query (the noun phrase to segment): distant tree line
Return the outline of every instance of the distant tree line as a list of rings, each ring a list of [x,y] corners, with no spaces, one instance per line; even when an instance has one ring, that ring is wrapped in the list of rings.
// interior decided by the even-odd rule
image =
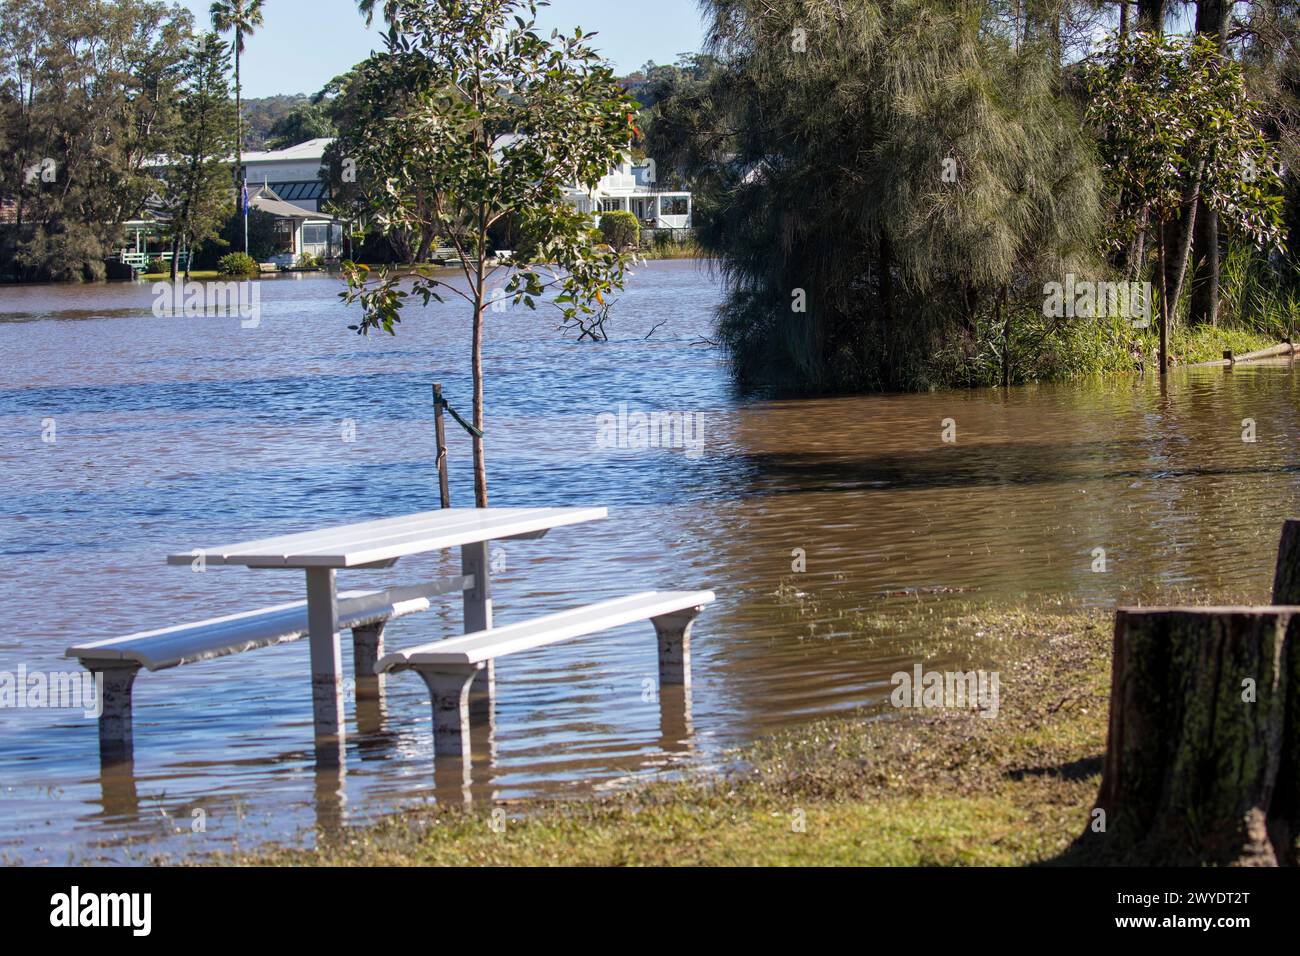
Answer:
[[[217,244],[234,208],[235,110],[228,83],[230,49],[217,34],[196,29],[189,13],[174,5],[148,0],[63,0],[55,5],[38,0],[0,0],[0,239],[0,278],[27,280],[91,280],[105,277],[106,259],[127,241],[123,224],[150,212],[174,251]]]
[[[287,137],[283,135],[296,120],[290,120],[290,116],[298,113],[310,104],[310,97],[305,94],[293,94],[244,99],[243,106],[245,144],[246,150],[257,151],[292,145],[315,137],[306,136],[301,140],[286,142]]]
[[[156,0],[63,0],[55,5],[38,0],[0,0],[0,276],[0,280],[92,280],[106,277],[106,260],[130,240],[123,223],[149,216],[170,251],[173,268],[184,250],[191,265],[210,268],[225,251],[245,249],[234,160],[242,132],[245,149],[279,148],[336,133],[319,104],[305,95],[272,97],[244,102],[241,124],[238,91],[232,85],[235,47],[261,25],[261,0],[217,0],[212,9],[213,32],[195,24],[187,10]],[[256,259],[270,255],[277,239],[273,217],[252,211],[247,242]]]

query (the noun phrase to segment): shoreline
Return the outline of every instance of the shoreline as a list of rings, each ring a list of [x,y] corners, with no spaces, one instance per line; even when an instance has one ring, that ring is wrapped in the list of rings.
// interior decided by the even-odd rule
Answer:
[[[997,718],[986,719],[973,710],[905,711],[876,720],[865,710],[852,717],[828,718],[766,738],[738,753],[746,769],[712,776],[696,770],[677,781],[650,781],[610,795],[550,802],[531,800],[394,813],[309,849],[273,844],[181,862],[250,865],[1036,865],[1070,862],[1066,851],[1083,830],[1099,783],[1106,730],[1111,635],[1109,610],[1053,612],[981,612],[964,619],[966,629],[1034,643],[1027,655],[1001,665],[1002,702]]]

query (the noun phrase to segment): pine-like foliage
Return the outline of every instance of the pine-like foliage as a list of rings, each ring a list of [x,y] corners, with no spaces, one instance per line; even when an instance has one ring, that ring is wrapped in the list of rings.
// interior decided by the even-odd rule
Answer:
[[[982,4],[908,0],[880,3],[869,0],[713,0],[710,47],[729,67],[713,88],[735,137],[734,180],[723,207],[701,239],[716,254],[730,293],[721,313],[720,335],[741,383],[778,389],[823,390],[923,387],[931,355],[973,332],[982,316],[1012,314],[1017,300],[1041,302],[1043,283],[1070,271],[1087,274],[1101,207],[1098,167],[1074,108],[1060,92],[1059,53],[1051,38],[1012,45]]]
[[[199,35],[181,65],[178,120],[171,146],[172,162],[164,176],[162,207],[172,245],[172,276],[176,275],[177,252],[191,250],[216,236],[234,208],[234,195],[231,161],[235,148],[235,112],[226,80],[228,49],[213,33]]]

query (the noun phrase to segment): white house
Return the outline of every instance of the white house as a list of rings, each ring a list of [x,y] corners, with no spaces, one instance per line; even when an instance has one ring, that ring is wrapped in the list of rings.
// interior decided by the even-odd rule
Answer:
[[[340,256],[343,248],[343,223],[328,215],[286,201],[270,186],[254,186],[249,182],[249,206],[275,217],[276,237],[276,248],[270,260],[283,267],[290,267],[298,264],[302,256],[312,256],[319,259],[332,259]]]
[[[591,191],[572,188],[565,198],[584,212],[596,213],[618,210],[632,212],[645,228],[682,229],[691,227],[692,201],[690,192],[658,190],[654,184],[654,162],[648,161],[637,164],[625,155],[623,161]],[[333,139],[318,138],[285,149],[244,153],[244,166],[251,193],[254,187],[268,186],[278,199],[304,209],[317,211],[329,195],[320,177],[325,152]],[[498,148],[507,149],[516,136],[509,134],[498,139]]]
[[[308,211],[319,211],[321,203],[327,198],[326,187],[320,178],[325,150],[333,140],[329,138],[318,138],[284,149],[243,153],[244,168],[251,195],[254,187],[268,186],[278,199]]]
[[[613,211],[624,211],[633,213],[644,228],[659,229],[685,229],[692,225],[692,200],[690,191],[659,190],[654,186],[655,168],[653,161],[636,163],[626,154],[619,166],[601,179],[594,190],[571,189],[565,197],[582,211],[597,214]]]
[[[284,268],[299,265],[304,255],[326,260],[338,258],[343,251],[344,229],[342,222],[326,213],[311,210],[286,202],[270,186],[256,185],[249,183],[249,207],[275,217],[275,241],[269,261]],[[170,245],[165,238],[165,224],[153,209],[147,209],[142,217],[124,223],[127,244],[111,257],[142,271],[154,259],[170,262],[171,255]],[[190,250],[182,249],[177,262],[183,265],[188,259]],[[238,205],[240,193],[232,189],[233,198]]]

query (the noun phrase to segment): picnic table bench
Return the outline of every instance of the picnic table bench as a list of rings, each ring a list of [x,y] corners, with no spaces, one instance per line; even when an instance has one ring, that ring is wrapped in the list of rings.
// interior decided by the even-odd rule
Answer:
[[[141,668],[153,672],[297,640],[309,633],[308,602],[303,600],[191,623],[140,632],[122,637],[76,645],[68,649],[65,656],[74,657],[91,672],[104,674],[102,710],[99,720],[101,754],[109,758],[123,759],[132,750],[132,689]],[[472,576],[461,577],[380,591],[348,591],[338,594],[338,627],[352,630],[357,697],[362,699],[378,682],[373,665],[382,652],[385,623],[429,608],[433,597],[473,585]]]
[[[140,668],[154,672],[308,637],[317,763],[328,766],[341,764],[345,744],[339,630],[352,629],[357,700],[381,694],[385,674],[413,668],[424,677],[433,698],[436,751],[468,754],[468,694],[476,682],[490,700],[494,692],[493,665],[495,658],[642,620],[651,620],[658,634],[661,683],[689,684],[689,640],[691,623],[704,605],[714,600],[712,592],[645,592],[493,629],[489,541],[538,539],[556,527],[605,518],[606,508],[538,508],[446,509],[167,555],[168,564],[293,569],[305,572],[307,600],[71,646],[65,654],[104,677],[104,707],[99,723],[101,754],[108,760],[129,759],[132,748],[132,689]],[[339,570],[388,568],[404,557],[456,547],[461,551],[461,574],[436,581],[372,591],[337,591],[336,574]],[[384,628],[388,622],[430,608],[436,596],[462,593],[464,635],[384,655]]]
[[[567,610],[537,618],[389,653],[378,661],[375,670],[378,675],[409,669],[417,672],[429,689],[433,710],[435,752],[461,756],[469,751],[469,697],[472,683],[490,662],[508,654],[533,649],[647,619],[654,625],[659,641],[658,657],[660,685],[689,685],[689,633],[695,617],[715,598],[711,591],[687,592],[646,592]]]

